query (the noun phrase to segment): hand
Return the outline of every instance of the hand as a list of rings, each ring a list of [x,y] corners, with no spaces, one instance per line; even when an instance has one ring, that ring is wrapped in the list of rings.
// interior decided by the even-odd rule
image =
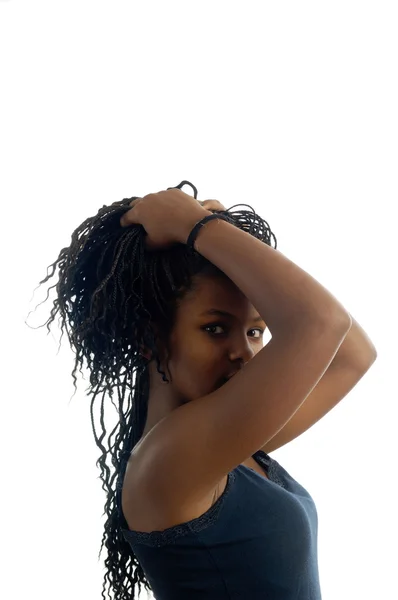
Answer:
[[[214,200],[208,200],[201,202],[189,195],[176,188],[146,195],[142,198],[137,198],[130,203],[131,209],[121,217],[120,223],[123,228],[133,224],[141,224],[144,228],[148,237],[146,241],[146,249],[151,250],[163,249],[178,243],[186,243],[188,235],[195,224],[206,216],[212,214],[208,208],[213,207],[217,210],[224,210],[221,204]]]
[[[202,206],[204,208],[208,210],[222,211],[226,211],[226,208],[219,201],[215,200],[206,200],[202,202],[200,200],[199,202]]]

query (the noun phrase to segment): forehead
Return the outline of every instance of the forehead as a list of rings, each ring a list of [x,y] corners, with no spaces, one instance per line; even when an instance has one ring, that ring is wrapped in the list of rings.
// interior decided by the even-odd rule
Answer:
[[[194,285],[195,293],[193,294],[195,301],[203,303],[209,301],[213,302],[216,298],[236,299],[247,300],[242,292],[234,283],[234,282],[225,275],[221,276],[198,276],[195,281],[195,287]]]
[[[226,277],[211,277],[201,278],[197,283],[192,293],[186,298],[186,302],[181,305],[181,309],[187,314],[197,316],[206,311],[214,310],[214,309],[244,316],[246,314],[258,314],[254,307],[248,299],[243,293],[230,279]]]

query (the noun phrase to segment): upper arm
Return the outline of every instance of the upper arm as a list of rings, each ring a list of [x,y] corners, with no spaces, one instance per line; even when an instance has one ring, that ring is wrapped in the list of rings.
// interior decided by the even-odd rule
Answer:
[[[213,490],[223,477],[247,459],[270,440],[290,419],[304,401],[328,367],[349,329],[350,323],[338,321],[333,327],[329,324],[317,323],[287,332],[282,336],[276,336],[231,379],[219,389],[203,397],[185,404],[174,410],[151,430],[137,449],[136,455],[139,473],[140,488],[148,499],[158,503],[158,509],[166,510],[177,502],[182,510],[203,499]]]

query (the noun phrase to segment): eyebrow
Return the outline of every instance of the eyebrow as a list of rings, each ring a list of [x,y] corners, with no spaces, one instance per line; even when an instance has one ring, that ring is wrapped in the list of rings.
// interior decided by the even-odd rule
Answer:
[[[235,315],[232,314],[226,311],[224,311],[217,309],[213,308],[208,310],[201,313],[201,316],[210,315],[217,315],[229,318],[236,319]],[[264,319],[260,316],[256,317],[255,317],[251,320],[254,322],[263,322],[265,323]]]

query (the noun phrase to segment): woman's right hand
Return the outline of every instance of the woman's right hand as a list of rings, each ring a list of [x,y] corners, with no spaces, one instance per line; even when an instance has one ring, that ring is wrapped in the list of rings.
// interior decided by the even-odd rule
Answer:
[[[147,233],[146,248],[152,250],[165,249],[177,243],[186,243],[190,232],[196,223],[207,216],[213,214],[202,205],[216,202],[218,201],[209,201],[201,202],[177,188],[172,189],[146,195],[142,198],[137,198],[130,203],[131,209],[122,216],[120,221],[121,227],[127,227],[133,224],[141,224]]]

